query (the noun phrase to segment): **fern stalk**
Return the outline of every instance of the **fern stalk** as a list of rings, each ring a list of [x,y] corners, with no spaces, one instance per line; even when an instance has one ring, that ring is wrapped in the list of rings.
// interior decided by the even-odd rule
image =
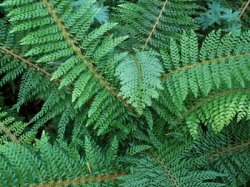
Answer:
[[[0,45],[0,49],[7,54],[15,59],[16,59],[25,64],[35,69],[39,72],[43,73],[46,76],[50,78],[52,77],[52,74],[38,66],[30,61],[26,59],[25,59],[19,55],[13,52],[12,51],[1,46]],[[59,80],[54,80],[57,81]]]
[[[245,12],[250,4],[250,0],[248,0],[244,5],[240,12],[240,17],[242,17]]]
[[[229,146],[224,149],[220,150],[215,153],[210,154],[209,153],[208,158],[212,158],[224,155],[230,153],[238,151],[242,149],[244,149],[250,146],[250,140],[246,141],[239,144]]]
[[[243,57],[250,57],[250,53],[244,53],[246,54],[235,55],[231,55],[224,57],[213,58],[208,60],[200,61],[202,62],[192,64],[188,64],[184,66],[180,67],[178,67],[175,69],[162,75],[161,80],[164,80],[175,74],[177,74],[182,71],[184,71],[194,68],[198,66],[200,66],[213,63],[218,63],[223,62],[227,60],[232,60],[237,59]]]
[[[149,33],[147,39],[146,37],[145,43],[142,48],[142,50],[143,52],[146,48],[151,39],[155,32],[157,27],[160,23],[160,19],[161,19],[163,14],[166,9],[167,3],[168,5],[168,0],[164,0],[166,1],[164,2],[161,10],[158,17],[157,18],[153,26],[151,31]]]
[[[10,129],[9,129],[2,123],[0,123],[0,131],[4,132],[10,139],[11,141],[16,143],[20,143],[17,137],[12,133]]]
[[[120,177],[124,176],[124,173],[116,173],[114,174],[110,174],[97,176],[89,177],[86,178],[86,177],[74,179],[70,180],[71,179],[57,181],[53,182],[43,183],[34,185],[30,185],[30,187],[43,187],[60,186],[78,185],[97,182],[108,181],[116,180]]]

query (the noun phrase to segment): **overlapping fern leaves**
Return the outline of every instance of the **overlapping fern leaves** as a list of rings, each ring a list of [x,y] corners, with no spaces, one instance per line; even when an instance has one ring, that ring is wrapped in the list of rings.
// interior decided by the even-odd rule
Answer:
[[[210,128],[194,142],[188,141],[188,138],[184,139],[172,134],[173,131],[168,134],[168,140],[164,139],[156,138],[150,130],[149,135],[142,138],[142,135],[137,137],[150,145],[150,150],[147,149],[146,153],[142,153],[136,156],[126,158],[129,163],[133,166],[131,173],[120,178],[122,186],[148,186],[149,184],[152,186],[169,186],[239,186],[243,184],[248,180],[250,175],[249,170],[249,144],[249,121],[243,121],[239,123],[234,120],[229,126],[222,130],[221,134],[217,134]],[[180,129],[174,132],[184,133]]]
[[[93,60],[96,65],[101,62],[104,57],[109,53],[115,49],[113,48],[126,38],[124,37],[114,39],[111,37],[106,37],[101,46],[93,47],[100,43],[100,37],[114,26],[113,24],[106,24],[97,30],[89,31],[90,26],[98,9],[88,9],[93,5],[94,1],[83,4],[80,11],[80,9],[75,12],[69,8],[72,6],[65,1],[58,1],[51,2],[47,1],[35,2],[31,4],[25,4],[29,2],[22,1],[19,8],[13,10],[9,13],[10,19],[15,26],[13,27],[12,32],[30,31],[21,41],[21,45],[27,45],[32,46],[32,49],[26,52],[25,56],[32,56],[39,63],[57,62],[61,65],[52,78],[53,80],[61,77],[63,71],[64,78],[61,83],[61,87],[71,84],[76,84],[75,81],[78,76],[86,74],[85,79],[80,81],[81,83],[86,82],[90,85],[95,84],[95,80],[102,86],[115,95],[115,90],[106,80],[94,67],[90,60]],[[98,86],[91,89],[91,87],[87,85],[86,89],[89,88],[90,96],[94,95],[97,91]],[[6,1],[3,5],[16,5],[11,1]],[[84,103],[86,99],[80,97],[81,102],[80,105]],[[74,92],[79,92],[78,97],[81,96],[81,90],[77,90]],[[91,51],[84,51],[84,49],[91,49]],[[87,59],[90,55],[93,59]],[[86,75],[91,73],[91,77]],[[64,63],[60,63],[62,60]],[[74,101],[77,98],[73,98]]]
[[[16,123],[14,118],[6,118],[4,113],[0,112],[0,141],[5,144],[0,146],[0,185],[5,186],[32,185],[49,186],[71,185],[128,186],[217,186],[243,184],[249,178],[248,163],[248,135],[235,130],[230,130],[232,122],[234,127],[250,119],[250,61],[250,31],[240,32],[223,35],[220,31],[213,31],[201,42],[195,31],[195,20],[190,17],[196,14],[197,2],[193,0],[176,1],[140,0],[135,3],[125,3],[119,6],[120,17],[115,19],[121,23],[106,22],[101,24],[94,21],[100,10],[93,0],[86,1],[76,8],[68,0],[5,0],[2,5],[8,13],[8,18],[0,20],[0,86],[16,81],[20,85],[17,101],[13,108],[19,112],[24,104],[38,100],[43,103],[39,111],[30,119],[29,123]],[[51,128],[55,134],[46,129],[50,134],[52,143],[48,142],[47,135],[33,145],[26,146],[19,143],[28,142],[44,128]],[[242,153],[233,155],[232,160],[228,157],[219,158],[221,151],[216,151],[234,145],[238,148],[244,147]],[[245,158],[247,163],[243,168],[233,167],[240,165]],[[119,159],[121,155],[126,155],[126,159]],[[190,138],[188,131],[197,139]],[[215,141],[223,143],[217,146]],[[209,165],[211,156],[213,165]],[[27,135],[25,129],[29,124]],[[175,137],[169,138],[169,133]],[[250,125],[246,122],[247,130]],[[17,143],[6,143],[12,141]]]
[[[135,52],[139,55],[133,55],[125,53],[118,53],[115,47],[128,37],[122,37],[114,38],[110,36],[102,36],[117,24],[107,23],[95,28],[90,27],[98,10],[93,8],[94,1],[89,1],[76,10],[72,9],[71,5],[63,1],[44,1],[27,4],[23,1],[19,7],[10,11],[9,16],[14,26],[10,32],[17,32],[30,31],[21,40],[21,44],[29,47],[24,55],[33,59],[42,66],[50,66],[51,80],[60,80],[59,90],[65,87],[72,87],[73,89],[71,101],[59,93],[65,93],[53,89],[40,113],[35,116],[31,122],[35,122],[48,113],[48,109],[58,106],[58,113],[51,114],[40,123],[38,127],[59,114],[63,115],[64,127],[75,115],[75,111],[67,108],[73,104],[76,109],[90,104],[88,115],[87,126],[94,125],[98,129],[98,134],[104,134],[115,119],[125,119],[126,109],[122,105],[133,111],[142,112],[146,105],[151,105],[151,98],[158,98],[158,89],[162,89],[159,77],[162,71],[160,66],[156,67],[159,57],[149,52]],[[191,96],[198,97],[206,96],[219,89],[228,89],[245,87],[249,79],[249,70],[248,55],[249,47],[248,32],[241,34],[230,34],[221,38],[220,32],[212,32],[205,40],[199,50],[196,33],[182,35],[180,43],[171,38],[170,43],[170,49],[161,51],[162,59],[166,72],[162,77],[165,86],[158,100],[175,115],[179,116],[187,110],[185,100]],[[122,87],[120,93],[111,84],[117,85],[115,74],[121,79]],[[27,90],[24,84],[32,80],[30,72],[24,78],[23,89]],[[12,1],[5,1],[4,6],[15,6]],[[65,110],[60,105],[60,98],[65,99]],[[24,103],[24,96],[20,97],[17,107]],[[156,104],[155,110],[161,113],[160,105]],[[32,22],[43,22],[39,27]],[[164,104],[163,96],[168,102]],[[129,71],[125,71],[125,64]],[[32,81],[33,87],[37,84]],[[120,64],[115,71],[118,62]],[[132,72],[132,64],[135,72]],[[138,76],[130,76],[131,73]],[[152,61],[152,67],[149,66]]]
[[[60,106],[60,102],[66,98],[62,94],[66,91],[58,91],[55,89],[49,93],[48,99],[44,105],[40,113],[36,115],[32,122],[36,121],[46,114],[47,116],[38,126],[40,126],[64,111],[65,116],[65,108],[80,108],[85,104],[92,105],[88,115],[87,125],[91,125],[95,124],[95,128],[99,128],[98,134],[103,134],[110,127],[111,122],[120,117],[124,119],[126,109],[122,105],[128,106],[126,102],[122,97],[118,96],[118,92],[109,82],[115,69],[103,69],[101,74],[99,69],[114,65],[124,58],[124,54],[114,54],[115,47],[128,37],[113,38],[112,35],[106,37],[102,36],[117,24],[107,23],[96,28],[90,27],[96,14],[98,13],[98,8],[93,8],[94,0],[84,4],[76,10],[72,9],[72,5],[65,1],[48,1],[34,2],[30,5],[30,1],[12,2],[14,1],[5,1],[3,5],[10,8],[16,5],[20,6],[13,10],[8,14],[14,26],[11,30],[12,33],[26,33],[21,40],[21,45],[28,48],[24,55],[26,57],[32,57],[33,62],[41,67],[49,68],[50,73],[46,73],[51,79],[56,81],[60,80],[59,88],[67,87],[73,87],[72,97],[73,107],[67,95],[67,97],[65,107]],[[30,94],[27,90],[29,85],[30,92],[36,84],[30,73],[24,77],[22,86],[25,91]],[[21,95],[17,105],[19,108],[24,97],[21,91]],[[48,115],[49,109],[54,108],[53,110],[59,112]],[[68,117],[74,114],[67,114]],[[109,75],[106,79],[104,75]],[[128,108],[133,111],[129,105]]]

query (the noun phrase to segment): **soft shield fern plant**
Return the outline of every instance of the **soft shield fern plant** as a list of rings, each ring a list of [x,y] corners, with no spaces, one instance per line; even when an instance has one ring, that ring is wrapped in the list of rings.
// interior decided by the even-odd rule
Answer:
[[[247,186],[250,178],[249,141],[250,99],[250,32],[247,28],[248,15],[247,10],[250,3],[246,2],[240,10],[230,7],[231,1],[221,1],[220,4],[241,14],[237,18],[237,23],[242,16],[242,30],[226,33],[223,26],[217,25],[215,30],[200,30],[196,18],[202,14],[204,5],[220,3],[209,1],[203,2],[192,0],[144,0],[132,1],[86,0],[82,1],[64,0],[5,0],[0,3],[4,14],[0,21],[0,105],[0,186],[159,186]]]

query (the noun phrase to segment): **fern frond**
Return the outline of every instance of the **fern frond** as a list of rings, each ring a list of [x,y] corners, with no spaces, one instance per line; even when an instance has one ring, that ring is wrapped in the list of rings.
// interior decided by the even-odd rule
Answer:
[[[229,34],[220,39],[220,34],[215,32],[211,33],[204,41],[200,50],[198,47],[196,36],[193,32],[189,35],[184,35],[181,44],[180,49],[175,41],[171,42],[170,50],[162,53],[165,68],[167,72],[161,78],[164,83],[164,91],[160,92],[159,100],[162,102],[165,100],[170,100],[166,106],[169,110],[178,115],[185,109],[185,101],[187,98],[194,97],[208,96],[213,91],[217,90],[230,89],[234,87],[246,87],[250,79],[249,74],[249,54],[249,31],[241,34]]]
[[[22,2],[19,7],[15,7],[15,3],[6,0],[3,5],[10,8],[9,18],[12,18],[13,32],[22,34],[29,29],[29,34],[25,33],[21,41],[21,46],[28,46],[22,49],[27,52],[23,57],[7,49],[3,52],[8,53],[13,57],[43,73],[52,80],[60,83],[59,87],[61,91],[57,92],[54,86],[49,85],[47,79],[41,80],[36,74],[32,75],[28,71],[23,77],[18,102],[15,106],[17,109],[30,99],[39,99],[46,100],[40,112],[34,116],[30,123],[35,123],[33,129],[36,131],[47,122],[56,118],[60,120],[59,126],[60,128],[59,137],[63,137],[66,127],[81,111],[84,107],[91,108],[88,115],[82,125],[93,126],[98,129],[97,134],[102,135],[111,131],[111,126],[122,123],[128,120],[131,113],[127,113],[125,105],[133,113],[138,114],[128,102],[118,95],[118,91],[106,80],[112,80],[116,84],[114,73],[116,64],[117,64],[126,57],[127,53],[117,54],[114,48],[127,37],[113,38],[111,35],[106,37],[103,35],[117,24],[109,23],[104,24],[97,28],[92,29],[91,25],[93,17],[98,10],[92,7],[94,0],[84,4],[76,11],[71,9],[71,5],[66,1],[60,2],[54,2],[44,1],[31,4]],[[40,19],[45,25],[38,27],[34,25],[33,29],[29,25],[33,24],[32,16],[38,23]],[[65,111],[68,107],[73,109],[65,121]],[[98,101],[100,93],[105,93],[103,99],[105,103]],[[106,65],[104,61],[112,65],[113,68],[105,70]],[[110,72],[112,73],[105,79],[100,70],[106,75]],[[31,56],[33,62],[24,59]],[[72,94],[72,100],[69,99],[68,94]],[[40,87],[35,86],[40,80]],[[50,94],[45,90],[53,90]],[[106,106],[112,106],[107,111]],[[68,88],[73,89],[72,93]],[[89,11],[91,6],[91,12]]]
[[[188,162],[183,161],[177,156],[186,149],[185,146],[171,146],[161,145],[156,151],[141,155],[140,157],[134,158],[128,158],[126,161],[130,163],[133,167],[131,173],[128,175],[121,177],[122,186],[141,186],[139,187],[148,186],[209,186],[222,186],[224,185],[216,181],[215,183],[216,179],[222,176],[220,173],[212,171],[206,171],[205,169],[197,171],[190,169]]]
[[[250,31],[221,34],[220,30],[209,33],[196,31],[195,15],[203,10],[199,6],[207,4],[194,0],[123,0],[116,3],[106,0],[39,0],[0,0],[1,6],[4,10],[4,15],[0,12],[0,104],[9,114],[0,111],[0,186],[151,186],[240,186],[246,184],[250,177],[249,147],[250,93]],[[221,12],[226,20],[234,19],[238,21],[239,11],[238,5],[243,5],[242,1],[222,0],[238,6]],[[96,21],[104,6],[113,4],[121,6],[110,7],[110,19],[119,23]],[[242,31],[248,28],[248,12],[242,6]],[[28,122],[11,117],[8,107],[17,110]],[[208,6],[220,10],[220,5],[215,3]],[[29,113],[30,105],[34,111]]]
[[[0,182],[1,186],[7,186],[11,184],[13,186],[24,186],[28,185],[35,186],[56,186],[79,185],[97,185],[106,186],[115,185],[118,178],[124,174],[120,172],[116,172],[116,168],[106,168],[108,162],[101,162],[103,163],[96,162],[92,163],[93,165],[97,164],[100,166],[98,171],[91,171],[94,173],[89,173],[87,164],[88,162],[83,159],[75,148],[61,141],[57,142],[53,145],[49,143],[47,137],[43,136],[41,140],[37,140],[35,146],[27,146],[13,143],[9,143],[1,146],[0,159],[1,166],[0,167]],[[90,155],[92,147],[87,140],[85,149],[86,155]],[[19,162],[20,157],[24,161]],[[93,156],[97,156],[95,152]]]
[[[0,50],[11,57],[21,62],[26,65],[35,69],[39,72],[40,72],[46,76],[48,77],[52,77],[52,74],[36,65],[37,64],[33,63],[30,61],[24,58],[10,50],[4,47],[0,46]]]
[[[196,1],[184,0],[186,1],[177,1],[167,0],[163,1],[157,0],[141,0],[136,3],[129,3],[121,4],[119,11],[120,15],[120,19],[125,25],[131,38],[130,42],[132,42],[134,47],[137,46],[141,47],[142,50],[144,50],[150,46],[156,49],[167,48],[166,43],[169,43],[169,38],[180,38],[182,32],[190,30],[195,28],[195,21],[190,17],[195,14],[197,6]]]
[[[245,183],[249,178],[250,174],[249,169],[250,165],[249,154],[249,140],[250,142],[249,131],[250,127],[248,122],[242,122],[237,124],[234,122],[224,129],[220,134],[216,134],[211,131],[207,132],[205,137],[201,137],[197,139],[189,151],[183,154],[183,158],[192,162],[192,160],[196,160],[196,165],[197,169],[205,168],[214,170],[218,172],[222,172],[226,174],[226,176],[221,178],[225,184],[229,186],[239,186]]]
[[[142,113],[142,109],[146,107],[151,105],[151,98],[158,98],[158,94],[157,90],[162,88],[160,80],[160,76],[163,71],[158,59],[157,59],[153,53],[145,52],[138,52],[134,55],[132,55],[126,59],[121,63],[119,65],[116,70],[116,74],[120,79],[122,85],[120,95],[124,97],[124,99],[128,99],[128,102],[137,109],[139,113]]]
[[[212,127],[215,132],[219,132],[227,125],[236,117],[238,122],[248,116],[250,111],[249,105],[250,101],[250,89],[243,89],[241,90],[234,90],[224,91],[217,94],[212,95],[197,102],[179,117],[178,120],[179,121],[186,118],[186,122],[188,125],[192,134],[194,136],[198,133],[197,131],[199,124],[212,125]]]

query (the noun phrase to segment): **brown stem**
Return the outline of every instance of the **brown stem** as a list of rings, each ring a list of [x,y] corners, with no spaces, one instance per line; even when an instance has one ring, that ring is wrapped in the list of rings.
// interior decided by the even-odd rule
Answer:
[[[211,158],[221,156],[228,153],[233,152],[238,150],[243,149],[249,146],[250,146],[250,140],[247,140],[249,141],[240,144],[234,145],[231,146],[233,147],[227,147],[215,153],[209,154],[208,157]]]
[[[233,56],[228,56],[219,58],[215,58],[199,62],[200,63],[188,64],[186,66],[175,68],[177,69],[170,71],[172,72],[165,73],[161,78],[161,80],[165,80],[166,79],[172,75],[176,73],[180,73],[178,72],[183,71],[191,69],[201,65],[203,65],[216,62],[220,62],[228,60],[237,59],[237,58],[246,57],[250,56],[250,53],[246,53],[246,54],[237,55]]]
[[[148,35],[148,37],[146,39],[144,46],[142,47],[142,51],[144,51],[148,44],[155,32],[158,25],[159,25],[160,21],[161,18],[166,8],[168,1],[169,0],[165,0],[165,2],[164,2],[161,10],[159,14],[159,15],[156,20],[155,23],[152,28]]]
[[[0,50],[4,51],[5,53],[14,58],[29,66],[30,67],[31,67],[37,70],[37,71],[42,73],[48,77],[52,77],[52,74],[41,68],[30,61],[25,59],[19,55],[13,52],[12,51],[1,46],[0,45]]]
[[[250,0],[247,1],[249,2],[246,2],[246,3],[243,8],[242,7],[240,14],[240,16],[241,18],[247,9],[250,3]]]
[[[44,183],[36,185],[30,185],[30,187],[49,187],[64,186],[75,185],[79,185],[94,182],[100,182],[110,180],[116,180],[120,177],[126,175],[123,173],[114,173],[116,174],[111,174],[99,176],[94,177],[82,178],[72,179],[57,181],[53,181],[46,183]]]
[[[10,139],[11,141],[16,143],[20,143],[17,137],[12,133],[10,129],[9,129],[2,123],[0,123],[0,131],[4,132]]]
[[[170,172],[169,170],[170,170],[166,163],[165,164],[163,160],[162,162],[162,159],[152,152],[151,151],[147,151],[148,154],[155,159],[158,164],[163,168],[164,168],[165,171],[167,176],[175,187],[179,187],[179,183],[178,180],[175,175]]]

